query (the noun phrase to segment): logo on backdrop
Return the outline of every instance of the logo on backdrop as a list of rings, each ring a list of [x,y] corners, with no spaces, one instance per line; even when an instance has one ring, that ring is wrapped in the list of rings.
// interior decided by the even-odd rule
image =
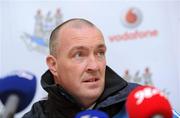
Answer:
[[[130,73],[129,69],[126,69],[123,74],[123,78],[127,81],[129,82],[138,83],[142,85],[146,85],[155,86],[153,80],[152,75],[153,77],[153,75],[149,67],[145,67],[147,68],[144,68],[142,75],[138,69],[134,74]],[[169,96],[170,94],[170,93],[165,87],[162,91],[167,95],[165,96]]]
[[[130,28],[134,28],[138,26],[139,26],[142,21],[143,16],[142,15],[141,11],[137,8],[133,7],[134,8],[130,8],[124,11],[124,13],[122,15],[121,20],[124,26]]]
[[[109,36],[109,40],[112,42],[119,41],[131,41],[135,40],[144,39],[156,38],[158,36],[159,32],[157,29],[151,28],[145,29],[139,30],[140,25],[142,26],[145,19],[143,16],[143,15],[142,11],[138,8],[135,7],[131,7],[127,9],[121,13],[121,17],[119,18],[121,18],[120,23],[121,23],[123,27],[120,27],[120,29],[123,29],[124,26],[125,31],[119,34],[114,34]]]
[[[43,14],[41,10],[37,10],[35,14],[35,20],[34,29],[33,33],[30,33],[24,32],[22,36],[21,37],[29,50],[35,50],[41,53],[48,53],[48,44],[51,31],[58,25],[62,23],[62,14],[60,9],[59,8],[53,13],[50,11],[49,11],[45,14]]]
[[[127,80],[129,82],[133,82],[138,83],[144,85],[155,85],[153,83],[152,76],[152,72],[151,72],[149,67],[146,67],[143,72],[141,76],[140,73],[140,72],[141,71],[137,70],[134,75],[131,74],[128,69],[125,70],[123,76],[123,78]]]

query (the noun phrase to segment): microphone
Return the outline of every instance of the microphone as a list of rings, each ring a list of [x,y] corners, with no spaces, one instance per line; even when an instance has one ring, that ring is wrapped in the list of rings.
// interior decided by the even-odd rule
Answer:
[[[109,118],[109,117],[106,113],[99,110],[88,110],[80,112],[74,117],[77,118]]]
[[[164,94],[164,93],[157,89],[157,88],[150,86],[139,86],[133,90],[129,95],[126,102],[126,108],[129,118],[172,118],[173,115],[172,112],[171,106],[168,100]]]
[[[3,107],[5,108],[3,113],[3,117],[1,118],[8,118],[13,117],[14,114],[21,111],[27,107],[32,100],[35,94],[36,88],[36,77],[32,73],[25,71],[15,71],[2,78],[0,78],[0,98],[2,102],[5,106]]]

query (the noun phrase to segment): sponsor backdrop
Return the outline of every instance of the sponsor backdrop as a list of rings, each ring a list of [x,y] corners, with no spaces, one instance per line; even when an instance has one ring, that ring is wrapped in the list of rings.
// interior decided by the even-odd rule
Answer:
[[[38,85],[35,97],[30,105],[24,111],[17,114],[16,117],[18,118],[30,109],[33,103],[47,95],[45,91],[43,91],[40,85],[40,79],[41,75],[47,68],[45,61],[46,56],[48,53],[48,39],[50,33],[55,26],[63,21],[76,17],[84,18],[89,20],[96,24],[102,31],[104,35],[108,50],[107,51],[107,64],[111,67],[120,75],[128,81],[143,84],[152,85],[157,87],[166,93],[174,109],[180,112],[180,60],[180,1],[166,0],[168,1],[147,1],[143,0],[139,1],[116,1],[118,0],[110,1],[97,1],[93,0],[83,1],[64,1],[66,0],[58,1],[44,1],[30,0],[26,1],[16,0],[2,0],[0,3],[0,77],[4,76],[14,70],[26,70],[35,74],[38,79]],[[0,109],[2,109],[2,105],[0,105]]]

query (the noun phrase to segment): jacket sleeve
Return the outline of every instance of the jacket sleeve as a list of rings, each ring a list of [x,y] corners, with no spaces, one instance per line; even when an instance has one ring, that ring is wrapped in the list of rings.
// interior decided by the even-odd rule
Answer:
[[[44,111],[43,108],[44,110],[42,103],[43,105],[43,101],[38,101],[40,102],[35,102],[37,103],[33,104],[32,108],[29,112],[25,113],[23,117],[21,118],[47,118],[45,114],[44,115]]]
[[[121,111],[111,118],[128,118],[127,112],[126,111],[125,106],[124,106]]]
[[[173,109],[172,111],[173,113],[173,118],[180,118],[180,114]]]

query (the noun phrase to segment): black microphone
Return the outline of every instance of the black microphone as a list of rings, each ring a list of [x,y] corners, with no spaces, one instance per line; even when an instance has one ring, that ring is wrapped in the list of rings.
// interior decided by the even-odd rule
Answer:
[[[9,118],[13,117],[15,113],[22,111],[24,109],[29,105],[33,98],[35,94],[36,88],[36,77],[32,73],[25,71],[15,71],[4,77],[0,78],[0,98],[2,102],[5,106],[3,107],[5,108],[3,113],[3,117],[1,118]]]

